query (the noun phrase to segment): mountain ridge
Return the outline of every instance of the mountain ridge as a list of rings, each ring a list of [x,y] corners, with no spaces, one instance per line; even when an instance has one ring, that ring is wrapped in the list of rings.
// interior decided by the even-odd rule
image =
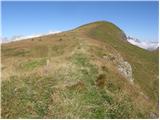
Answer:
[[[119,27],[118,29],[123,32],[124,36],[124,39],[128,39],[126,40],[131,44],[135,45],[141,48],[151,51],[155,50],[159,45],[158,46],[158,42],[143,42],[136,38],[129,36],[125,35],[125,34]],[[8,40],[7,39],[8,38],[4,38],[4,40],[7,40],[8,41],[6,42],[11,42],[19,40],[23,40],[31,38],[40,37],[46,36],[52,34],[54,34],[59,33],[64,31],[52,31],[54,32],[44,33],[46,34],[41,34],[26,36],[16,36],[11,39],[12,40]],[[115,26],[116,26],[116,25],[108,21],[103,21],[104,20],[100,21],[96,21],[91,23],[88,23],[82,26],[80,26],[74,29],[77,29],[82,28],[86,26],[88,27],[90,25],[97,24],[95,25],[99,24],[99,25],[103,23],[107,23],[106,22],[111,24]],[[3,38],[2,37],[2,42],[3,42]]]

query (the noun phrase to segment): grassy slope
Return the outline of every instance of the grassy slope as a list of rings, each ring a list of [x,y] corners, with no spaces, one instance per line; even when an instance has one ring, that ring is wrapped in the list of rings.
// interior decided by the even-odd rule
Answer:
[[[153,53],[143,49],[137,47],[128,43],[126,43],[126,41],[121,40],[122,36],[121,39],[119,36],[123,35],[118,29],[115,25],[111,24],[108,25],[108,24],[101,22],[99,26],[94,29],[93,28],[89,35],[89,36],[95,38],[93,39],[101,40],[112,46],[118,51],[120,52],[120,53],[124,58],[126,60],[133,66],[133,73],[135,78],[135,82],[138,83],[150,98],[157,101],[158,102],[158,79],[157,80],[158,72],[158,68],[159,68],[158,64],[159,60],[158,58],[158,54],[153,54]],[[108,34],[109,32],[115,34]]]
[[[129,44],[125,41],[125,37],[122,31],[113,24],[105,22],[98,22],[82,26],[74,30],[53,35],[21,41],[5,44],[2,45],[2,118],[149,118],[158,116],[157,104],[158,98],[158,79],[156,78],[158,74],[158,56],[156,53],[152,53]],[[132,86],[124,77],[120,75],[112,64],[108,64],[103,58],[103,56],[116,53],[119,52],[123,57],[126,60],[132,65],[135,82]]]

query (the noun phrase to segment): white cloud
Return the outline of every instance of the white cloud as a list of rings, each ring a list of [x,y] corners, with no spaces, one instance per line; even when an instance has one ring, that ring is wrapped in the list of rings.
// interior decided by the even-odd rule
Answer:
[[[62,31],[50,31],[46,34],[53,34],[60,33]]]
[[[154,50],[159,47],[159,43],[157,42],[143,42],[137,39],[130,37],[127,38],[127,39],[129,43],[130,43],[144,49],[150,50]]]
[[[1,37],[0,35],[0,41],[1,43],[8,42],[8,38],[6,37]]]
[[[60,33],[62,31],[49,31],[48,33],[38,34],[31,35],[27,36],[20,35],[16,36],[13,36],[13,37],[9,39],[5,37],[2,37],[0,38],[2,43],[6,43],[14,41],[24,40],[25,39],[34,38],[42,36],[44,36],[52,34]]]

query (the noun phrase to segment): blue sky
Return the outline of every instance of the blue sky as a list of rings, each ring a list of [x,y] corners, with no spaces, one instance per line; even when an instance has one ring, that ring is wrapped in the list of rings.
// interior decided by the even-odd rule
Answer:
[[[87,23],[96,21],[103,20],[109,21],[115,24],[123,30],[126,34],[140,39],[146,41],[158,41],[158,1],[128,2],[127,1],[123,2],[115,2],[117,1],[112,2],[106,1],[96,2],[75,2],[55,2],[51,1],[45,2],[35,2],[31,1],[25,2],[8,1],[4,2],[3,0],[2,5],[2,37],[11,37],[17,35],[30,35],[35,34],[46,33],[50,31],[63,31],[72,29],[79,26]]]

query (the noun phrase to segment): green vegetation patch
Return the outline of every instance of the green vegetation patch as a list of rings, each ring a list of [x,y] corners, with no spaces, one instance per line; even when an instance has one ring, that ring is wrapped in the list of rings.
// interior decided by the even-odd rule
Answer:
[[[55,86],[55,82],[53,78],[49,77],[40,77],[33,75],[31,75],[31,76],[23,78],[19,78],[15,76],[10,78],[10,80],[2,82],[2,106],[2,115],[1,113],[2,118],[42,118],[47,114],[48,110],[48,106],[51,101],[51,96],[53,89],[54,84]]]
[[[25,69],[26,70],[32,70],[40,66],[42,66],[46,64],[46,59],[34,59],[32,60],[21,64],[21,68]]]
[[[89,64],[89,58],[88,60],[87,55],[81,53],[77,53],[73,55],[72,58],[72,62],[77,65],[82,66],[86,66],[86,68]]]
[[[71,59],[72,63],[73,63],[77,66],[78,70],[77,69],[78,74],[76,75],[79,75],[79,78],[87,83],[94,85],[92,84],[94,84],[96,79],[97,79],[98,71],[98,69],[96,65],[90,63],[89,58],[90,57],[85,54],[79,53],[77,53],[72,56],[72,61]]]

